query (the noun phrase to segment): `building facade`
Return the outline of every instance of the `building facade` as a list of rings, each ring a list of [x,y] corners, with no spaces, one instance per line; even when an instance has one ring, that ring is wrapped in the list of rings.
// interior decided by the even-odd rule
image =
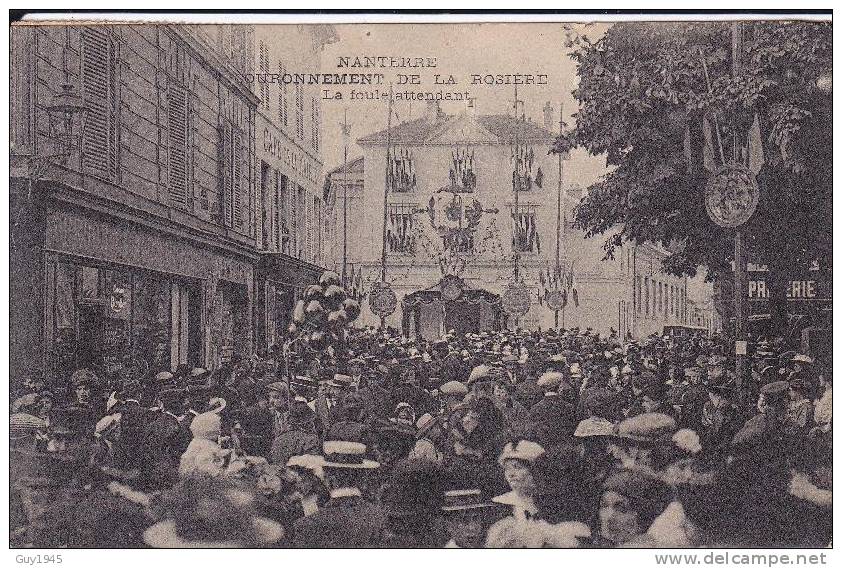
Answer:
[[[139,375],[184,364],[214,368],[231,358],[248,356],[265,332],[260,271],[270,265],[287,265],[281,260],[267,263],[264,257],[277,251],[263,238],[274,229],[264,216],[266,198],[262,167],[273,151],[265,151],[265,133],[275,122],[260,109],[264,102],[254,79],[260,33],[245,25],[188,26],[184,25],[56,26],[14,26],[11,32],[11,213],[11,381],[42,374],[51,384],[61,388],[75,368],[89,367],[102,374]],[[47,110],[65,83],[73,87],[87,110],[83,134],[69,156],[56,157]],[[284,170],[295,183],[318,195],[321,187],[319,154],[306,151],[309,172],[305,178],[298,167]],[[281,169],[283,157],[273,165]]]
[[[318,85],[306,85],[294,81],[295,75],[319,69],[322,46],[336,40],[332,27],[320,25],[284,25],[280,26],[256,26],[254,40],[254,65],[256,72],[251,87],[258,98],[256,139],[256,155],[259,178],[258,217],[258,244],[260,258],[255,275],[257,291],[256,344],[260,348],[269,347],[278,343],[289,325],[292,309],[308,284],[317,281],[325,265],[325,199],[324,195],[321,124],[321,100]]]
[[[334,263],[341,267],[343,243],[343,211],[348,210],[347,258],[364,291],[381,279],[385,257],[386,278],[398,298],[397,309],[384,322],[409,334],[432,338],[449,330],[472,331],[519,327],[529,329],[564,327],[591,328],[601,333],[638,337],[684,321],[685,280],[661,274],[658,250],[649,246],[623,247],[613,259],[603,261],[602,239],[587,239],[572,226],[573,209],[582,196],[582,189],[564,180],[577,176],[548,151],[553,138],[552,111],[545,108],[544,126],[507,115],[444,114],[432,103],[422,117],[358,139],[364,157],[350,161],[347,175],[341,167],[329,173],[326,185],[336,192],[331,219],[336,228]],[[531,303],[528,313],[518,318],[506,314],[502,298],[514,275],[516,253],[519,279],[528,287]],[[546,295],[555,290],[567,297],[562,310],[550,309]],[[365,297],[360,325],[380,324]],[[516,205],[513,186],[520,181]],[[341,200],[346,187],[348,192],[347,207]],[[390,189],[384,204],[387,175]]]

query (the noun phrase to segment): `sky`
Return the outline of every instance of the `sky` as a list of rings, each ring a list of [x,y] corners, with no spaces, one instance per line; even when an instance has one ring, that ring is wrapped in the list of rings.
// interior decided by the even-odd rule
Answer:
[[[568,58],[564,47],[565,29],[562,23],[500,23],[462,24],[356,24],[335,26],[339,41],[324,47],[322,54],[322,72],[383,72],[396,90],[406,90],[398,84],[398,73],[421,75],[421,85],[411,88],[427,91],[469,91],[474,100],[476,114],[501,114],[512,111],[514,96],[514,85],[470,85],[471,75],[523,74],[546,75],[546,85],[518,85],[518,94],[526,116],[543,125],[542,109],[548,100],[554,109],[553,127],[557,129],[559,105],[564,104],[564,121],[572,124],[576,105],[571,91],[575,88],[576,70],[574,62]],[[342,101],[322,99],[322,131],[325,172],[341,165],[344,147],[339,126],[347,110],[352,140],[387,127],[386,101],[349,101],[350,86],[344,86],[341,91],[345,97]],[[339,58],[366,56],[435,58],[436,68],[408,69],[338,69]],[[604,172],[604,159],[590,156],[584,151],[576,151],[566,167],[566,176],[571,183],[590,185]],[[425,103],[399,101],[393,106],[400,121],[420,117]],[[451,115],[464,111],[465,102],[444,102],[441,109]],[[454,85],[434,85],[436,73],[445,81],[451,74],[458,83]],[[349,160],[361,156],[361,150],[353,141],[349,151]],[[586,28],[590,37],[601,32],[597,25]],[[389,90],[385,84],[381,90]]]

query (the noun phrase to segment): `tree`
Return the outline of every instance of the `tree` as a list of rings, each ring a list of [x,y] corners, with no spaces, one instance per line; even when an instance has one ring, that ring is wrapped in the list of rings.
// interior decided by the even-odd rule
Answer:
[[[723,22],[687,23],[618,23],[596,41],[580,35],[570,40],[571,56],[578,65],[579,84],[573,94],[579,102],[575,129],[557,140],[555,150],[562,153],[577,145],[595,154],[605,154],[611,171],[592,187],[575,210],[575,223],[590,237],[612,231],[604,246],[608,258],[623,242],[657,242],[672,251],[663,264],[667,273],[695,276],[699,266],[706,266],[709,280],[730,279],[734,231],[716,226],[706,215],[703,190],[713,168],[733,160],[745,161],[749,154],[746,142],[755,119],[759,127],[763,161],[757,175],[762,197],[757,210],[744,228],[752,261],[769,264],[770,274],[781,274],[780,268],[806,264],[813,259],[830,267],[832,231],[832,157],[831,96],[826,86],[832,65],[832,24],[819,22],[744,22],[739,73],[732,72],[731,24]],[[782,284],[773,280],[772,300],[779,319],[786,307]]]

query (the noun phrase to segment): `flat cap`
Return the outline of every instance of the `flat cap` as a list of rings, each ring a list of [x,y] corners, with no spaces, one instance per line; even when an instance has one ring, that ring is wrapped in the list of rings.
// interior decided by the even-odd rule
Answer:
[[[451,380],[442,385],[439,390],[444,395],[459,396],[463,396],[467,395],[469,391],[467,386],[463,383],[459,381]]]

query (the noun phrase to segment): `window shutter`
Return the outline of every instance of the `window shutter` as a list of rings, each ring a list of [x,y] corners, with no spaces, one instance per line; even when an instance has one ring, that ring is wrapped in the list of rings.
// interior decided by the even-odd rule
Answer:
[[[188,152],[189,142],[188,95],[187,90],[171,81],[168,87],[167,101],[168,105],[169,161],[169,192],[171,202],[182,207],[187,205],[189,186],[189,156]]]
[[[281,204],[280,195],[281,191],[280,184],[281,174],[277,172],[275,174],[275,185],[273,198],[274,208],[273,239],[275,247],[277,251],[281,251],[281,237],[280,239],[281,231]]]
[[[115,180],[118,169],[118,110],[119,100],[117,95],[119,80],[117,72],[117,55],[114,42],[107,29],[99,27],[85,27],[81,33],[82,69],[82,90],[84,101],[88,109],[86,117],[86,127],[82,146],[83,154],[83,170],[107,179]]]
[[[221,224],[225,226],[231,226],[233,217],[232,212],[233,198],[232,200],[233,186],[231,160],[231,148],[232,132],[230,123],[224,120],[219,127],[219,156],[218,160],[219,168],[219,190],[221,209]]]
[[[234,132],[232,157],[233,163],[233,201],[234,227],[242,228],[244,223],[243,210],[243,193],[246,189],[244,181],[244,154],[242,134],[238,129]]]

